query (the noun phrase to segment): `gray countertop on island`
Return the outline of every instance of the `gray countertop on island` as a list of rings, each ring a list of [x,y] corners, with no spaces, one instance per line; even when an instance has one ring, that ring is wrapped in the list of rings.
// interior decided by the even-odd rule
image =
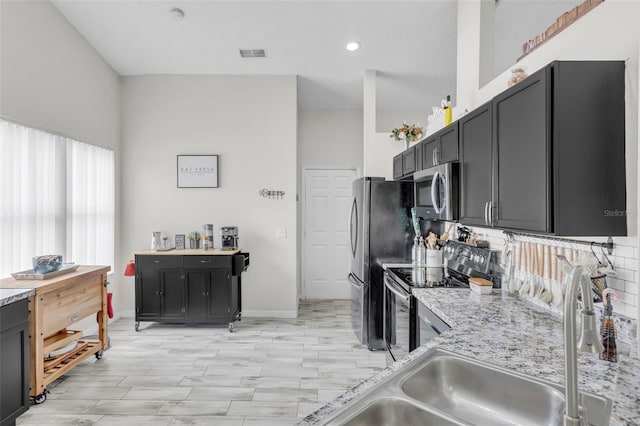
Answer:
[[[35,290],[31,289],[4,289],[0,288],[0,307],[25,299],[35,294]]]
[[[453,328],[417,349],[406,357],[368,379],[302,420],[298,425],[314,425],[321,424],[340,408],[366,392],[378,383],[430,349],[436,347],[458,353],[505,368],[560,384],[564,384],[564,345],[562,317],[544,308],[496,290],[490,295],[481,296],[466,289],[434,288],[422,288],[412,290],[417,299],[428,307]],[[634,352],[631,356],[620,355],[618,364],[600,360],[597,354],[581,354],[579,356],[579,390],[603,395],[613,400],[611,425],[640,425],[640,360]]]

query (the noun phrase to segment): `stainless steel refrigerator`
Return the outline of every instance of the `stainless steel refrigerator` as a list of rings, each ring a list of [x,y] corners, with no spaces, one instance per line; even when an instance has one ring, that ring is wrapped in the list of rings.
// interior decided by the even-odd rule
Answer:
[[[414,234],[411,222],[411,209],[413,205],[413,182],[387,181],[383,178],[365,177],[353,181],[353,196],[350,219],[350,245],[352,257],[351,273],[348,278],[351,285],[352,315],[353,329],[362,344],[366,344],[370,350],[384,350],[383,331],[383,297],[384,291],[382,263],[387,262],[410,262]]]

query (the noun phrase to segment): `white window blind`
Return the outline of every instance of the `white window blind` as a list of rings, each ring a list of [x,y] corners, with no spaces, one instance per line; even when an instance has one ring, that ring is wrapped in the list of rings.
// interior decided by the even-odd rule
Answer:
[[[107,265],[113,268],[115,231],[114,184],[114,158],[113,151],[0,119],[0,278],[15,272],[31,268],[31,258],[36,255],[51,254],[62,254],[65,262]]]

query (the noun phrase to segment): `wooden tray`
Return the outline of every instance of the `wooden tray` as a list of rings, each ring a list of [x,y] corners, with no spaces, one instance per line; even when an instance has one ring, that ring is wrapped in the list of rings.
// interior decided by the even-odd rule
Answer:
[[[63,264],[61,268],[57,271],[52,272],[43,274],[35,272],[33,269],[10,274],[17,280],[43,280],[51,278],[77,270],[80,265],[74,264]]]

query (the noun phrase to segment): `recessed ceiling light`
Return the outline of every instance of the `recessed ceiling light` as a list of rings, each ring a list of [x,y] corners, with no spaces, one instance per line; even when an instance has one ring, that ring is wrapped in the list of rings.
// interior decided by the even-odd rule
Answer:
[[[349,51],[353,52],[359,49],[360,48],[360,44],[357,42],[350,42],[346,45],[346,49]]]
[[[176,20],[181,21],[184,17],[185,15],[183,10],[179,8],[172,8],[170,11],[170,13]]]

